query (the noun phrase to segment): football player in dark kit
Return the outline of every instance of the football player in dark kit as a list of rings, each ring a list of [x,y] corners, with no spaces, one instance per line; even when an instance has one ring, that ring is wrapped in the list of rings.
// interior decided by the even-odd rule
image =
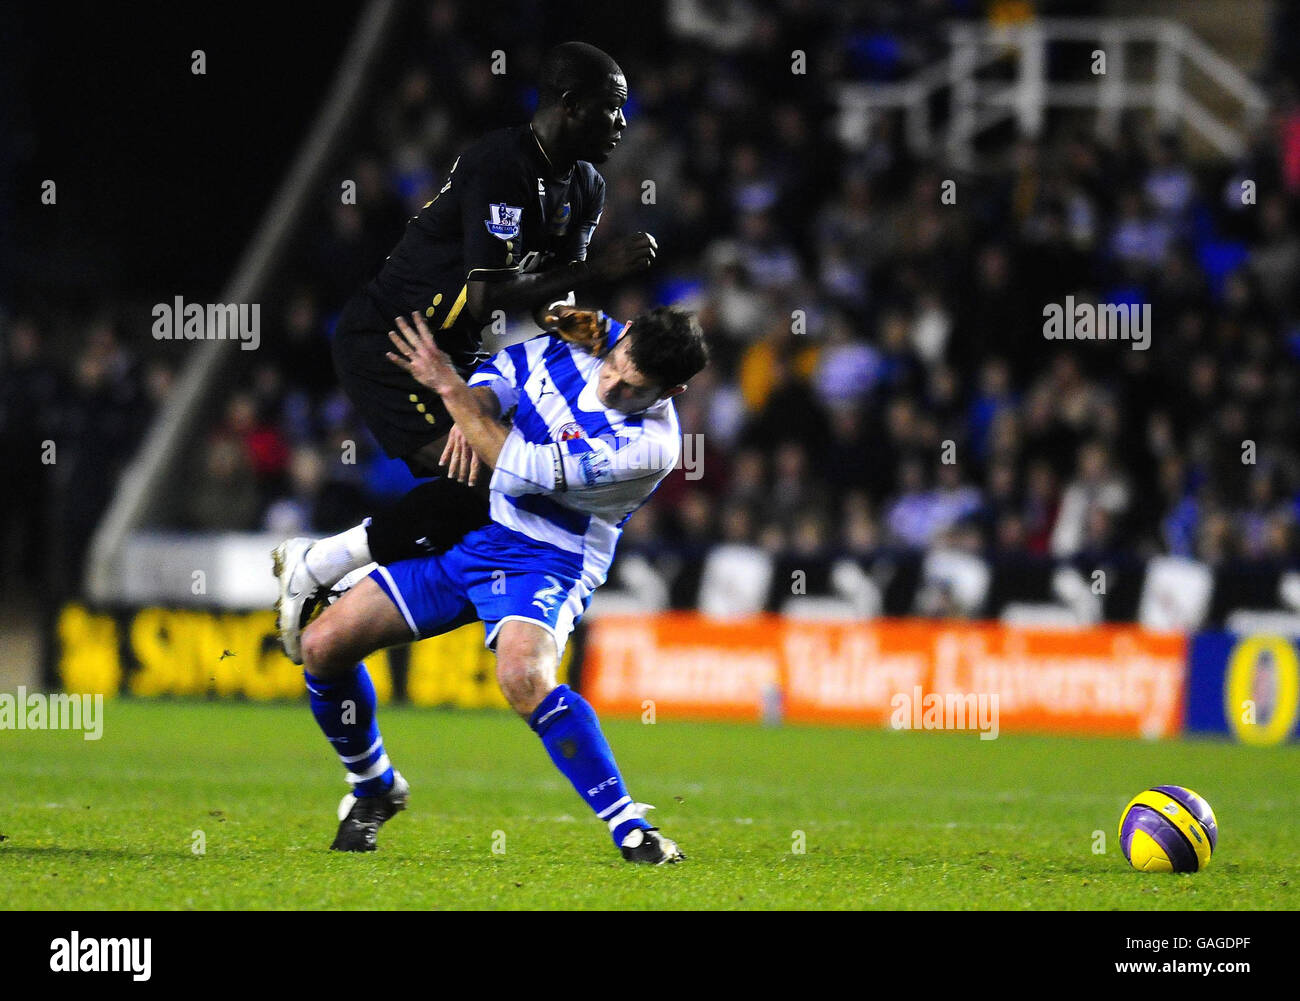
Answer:
[[[453,424],[439,398],[386,359],[395,318],[422,311],[435,331],[436,342],[466,378],[482,358],[481,330],[499,312],[531,311],[538,322],[587,282],[614,280],[651,266],[657,247],[650,234],[636,233],[599,248],[588,260],[588,245],[604,207],[605,183],[593,164],[603,163],[617,146],[626,123],[622,110],[629,94],[623,72],[607,53],[583,42],[566,42],[548,51],[541,66],[538,107],[530,123],[491,132],[456,159],[440,192],[413,217],[377,276],[344,306],[333,342],[335,365],[344,390],[387,454],[404,460],[416,476],[437,476],[440,465],[466,446],[456,438],[447,443]],[[373,562],[384,564],[441,551],[488,520],[486,491],[442,476],[415,487],[390,510],[336,536],[320,540],[293,538],[277,547],[272,557],[279,586],[278,625],[282,645],[294,663],[301,663],[301,631],[339,580]]]

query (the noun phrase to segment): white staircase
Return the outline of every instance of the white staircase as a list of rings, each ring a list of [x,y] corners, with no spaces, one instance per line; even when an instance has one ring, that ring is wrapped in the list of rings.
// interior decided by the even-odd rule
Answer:
[[[1181,22],[1156,18],[1046,19],[1010,25],[955,23],[949,27],[949,56],[903,83],[850,83],[840,86],[838,128],[841,139],[855,148],[867,142],[876,115],[901,111],[906,140],[913,154],[940,158],[963,170],[973,167],[976,140],[988,130],[1013,120],[1020,134],[1033,139],[1041,133],[1049,109],[1079,109],[1095,111],[1095,124],[1101,135],[1114,138],[1124,112],[1134,109],[1152,112],[1159,130],[1184,130],[1200,138],[1216,155],[1234,158],[1245,152],[1251,132],[1264,120],[1269,106],[1265,93],[1240,70]],[[1092,78],[1082,81],[1049,79],[1048,46],[1055,42],[1092,44],[1094,56],[1086,65]],[[1203,90],[1207,80],[1217,99],[1206,103],[1193,94]],[[1132,71],[1138,64],[1151,67],[1144,75]],[[1198,86],[1188,86],[1194,75]]]

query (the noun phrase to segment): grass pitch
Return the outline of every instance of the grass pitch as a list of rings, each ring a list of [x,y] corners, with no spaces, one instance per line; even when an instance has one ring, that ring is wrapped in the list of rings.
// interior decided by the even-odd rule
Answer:
[[[1300,752],[1295,747],[1253,748],[1218,741],[1139,742],[1004,735],[991,742],[966,734],[607,720],[605,728],[634,797],[659,806],[650,818],[681,844],[688,862],[658,869],[628,866],[522,721],[506,714],[384,708],[380,719],[389,753],[412,784],[411,806],[382,829],[378,854],[329,853],[343,773],[305,706],[121,701],[106,703],[104,736],[94,743],[76,732],[0,731],[0,906],[9,909],[675,909],[1294,909],[1300,902]],[[1208,870],[1187,877],[1131,872],[1119,851],[1116,828],[1123,805],[1142,788],[1161,783],[1185,784],[1207,797],[1220,819],[1220,843]]]

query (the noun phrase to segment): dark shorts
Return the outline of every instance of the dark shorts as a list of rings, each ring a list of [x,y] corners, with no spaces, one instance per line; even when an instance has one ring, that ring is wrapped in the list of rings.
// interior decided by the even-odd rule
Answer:
[[[387,332],[394,328],[393,317],[384,317],[382,308],[363,290],[347,302],[341,314],[332,343],[334,364],[341,385],[364,423],[374,435],[387,455],[394,458],[408,459],[423,446],[440,440],[449,432],[453,422],[439,396],[420,384],[385,356],[393,347]],[[465,375],[465,365],[457,364]]]

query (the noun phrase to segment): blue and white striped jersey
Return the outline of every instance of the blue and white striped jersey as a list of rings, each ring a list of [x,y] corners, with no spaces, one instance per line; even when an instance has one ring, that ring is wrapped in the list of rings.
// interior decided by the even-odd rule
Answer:
[[[584,574],[593,588],[605,580],[623,524],[649,497],[678,461],[681,447],[680,430],[672,400],[663,400],[640,414],[627,414],[603,407],[596,392],[602,361],[555,335],[547,334],[510,346],[480,365],[469,381],[470,386],[488,385],[496,392],[504,415],[513,411],[513,427],[501,451],[491,482],[490,510],[493,521],[533,539],[583,556]],[[608,346],[613,347],[625,326],[611,320]]]

